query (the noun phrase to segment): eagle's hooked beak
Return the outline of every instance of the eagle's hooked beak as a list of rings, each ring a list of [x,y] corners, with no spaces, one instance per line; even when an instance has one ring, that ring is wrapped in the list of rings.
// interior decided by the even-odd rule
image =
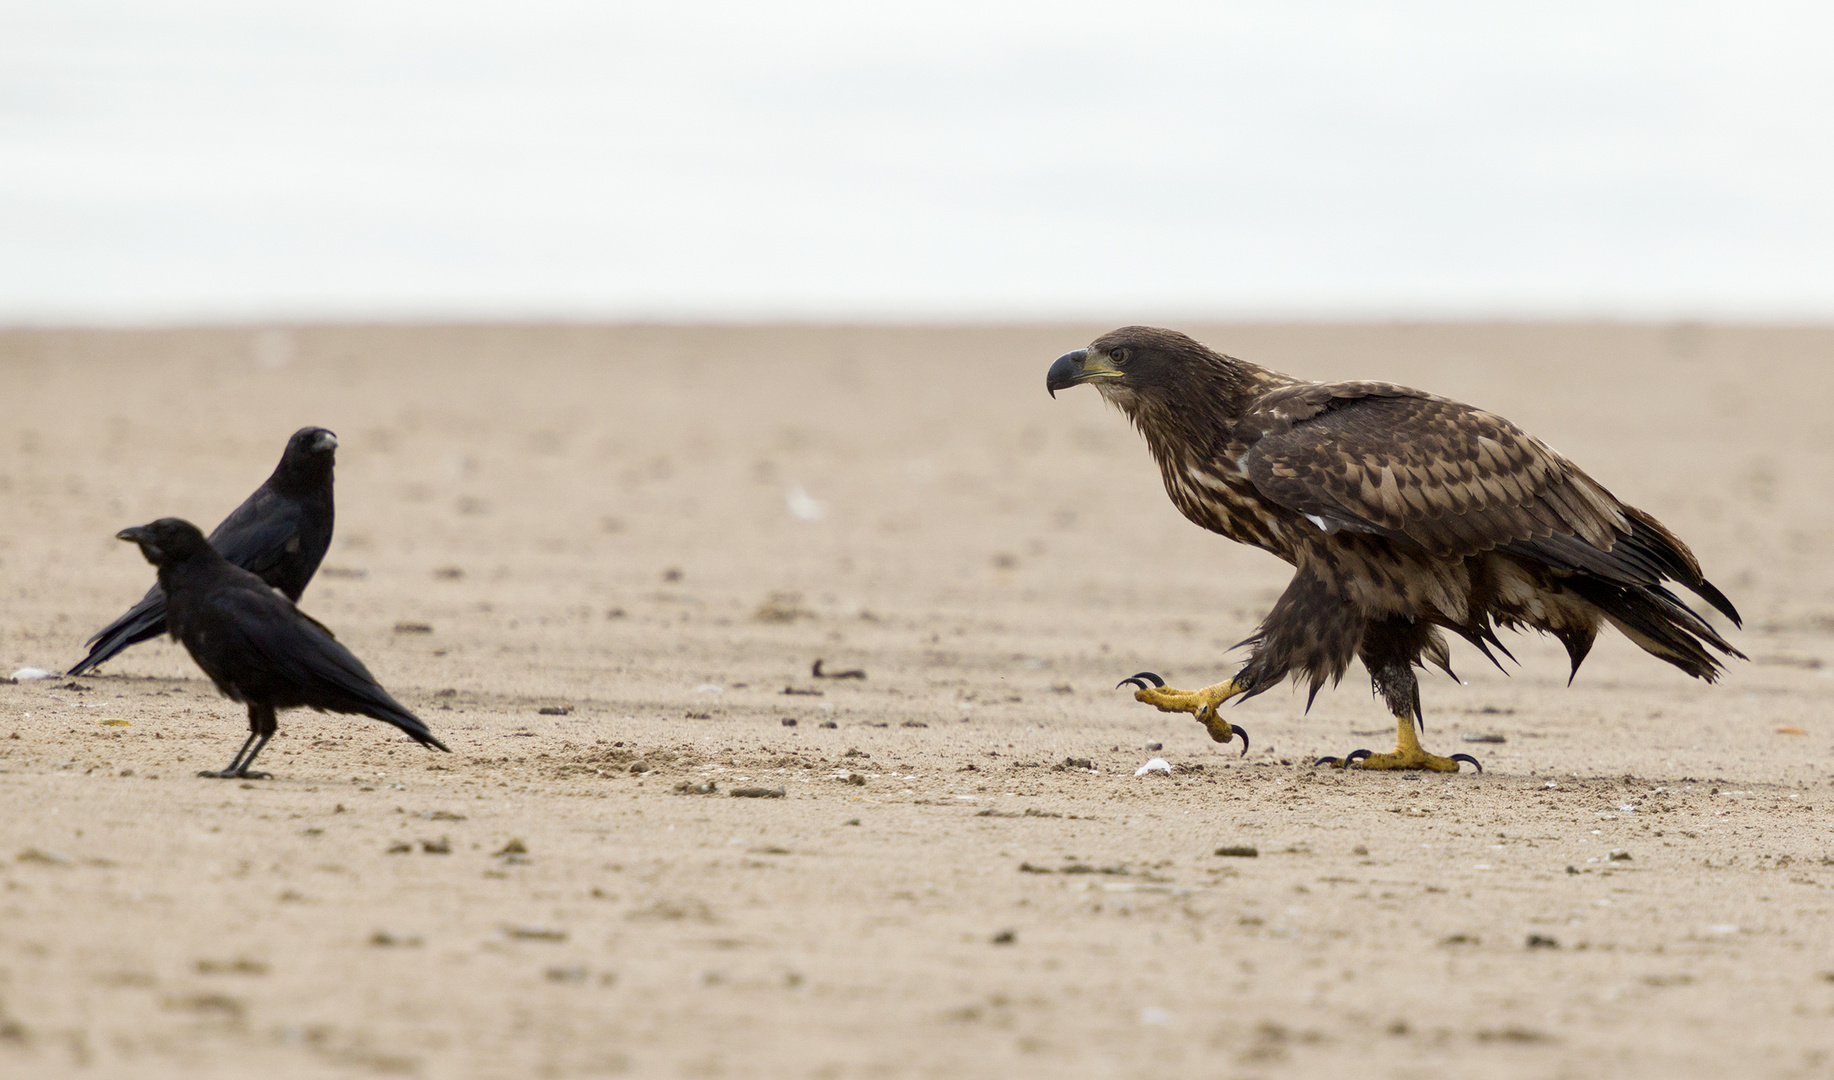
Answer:
[[[1105,355],[1098,353],[1092,355],[1089,349],[1079,349],[1060,356],[1051,366],[1047,375],[1047,389],[1054,399],[1055,391],[1100,378],[1119,378],[1124,373],[1113,366]]]

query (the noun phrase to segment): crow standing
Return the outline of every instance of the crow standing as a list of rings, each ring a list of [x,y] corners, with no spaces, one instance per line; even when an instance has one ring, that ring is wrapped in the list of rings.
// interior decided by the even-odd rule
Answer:
[[[274,473],[214,530],[208,540],[229,562],[253,573],[297,602],[327,551],[333,532],[333,468],[337,439],[329,429],[306,426],[292,436]],[[166,601],[157,584],[131,609],[89,639],[90,653],[68,671],[71,676],[83,674],[132,645],[166,632]]]
[[[293,602],[255,575],[226,561],[195,526],[181,519],[167,518],[119,532],[116,538],[136,543],[155,568],[166,600],[166,624],[224,695],[248,706],[250,735],[226,769],[199,773],[215,778],[266,778],[248,769],[276,730],[276,711],[297,707],[367,716],[395,725],[422,744],[449,751],[422,722],[380,687],[365,666],[322,625],[297,609]]]

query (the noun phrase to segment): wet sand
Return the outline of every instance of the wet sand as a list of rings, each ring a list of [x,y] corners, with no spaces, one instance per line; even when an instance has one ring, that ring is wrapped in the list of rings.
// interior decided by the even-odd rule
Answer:
[[[1388,746],[1393,729],[1358,667],[1310,710],[1286,688],[1232,710],[1255,741],[1246,759],[1113,686],[1144,667],[1189,687],[1218,680],[1289,575],[1283,563],[1190,527],[1169,505],[1140,438],[1089,389],[1045,395],[1049,361],[1108,327],[963,328],[414,327],[0,332],[0,671],[74,664],[85,639],[145,591],[152,571],[114,531],[167,514],[212,526],[269,473],[289,432],[311,422],[339,433],[337,538],[303,602],[454,748],[437,755],[370,720],[288,712],[254,782],[200,780],[240,745],[245,719],[169,641],[138,645],[91,677],[0,685],[0,1074],[27,1076],[1284,1077],[1816,1076],[1834,1063],[1834,330],[1588,325],[1188,326],[1224,351],[1312,378],[1388,378],[1509,415],[1682,535],[1747,618],[1732,640],[1753,658],[1708,688],[1607,633],[1571,688],[1557,642],[1516,637],[1508,676],[1455,647],[1463,684],[1423,678],[1428,748],[1479,755],[1482,776],[1349,775],[1306,767],[1316,755]],[[1154,756],[1174,774],[1134,776]]]

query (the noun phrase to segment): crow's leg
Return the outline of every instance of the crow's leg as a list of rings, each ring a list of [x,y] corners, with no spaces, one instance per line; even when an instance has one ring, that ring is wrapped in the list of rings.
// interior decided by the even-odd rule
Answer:
[[[251,703],[249,707],[251,727],[260,737],[240,764],[239,775],[248,779],[266,779],[271,776],[267,773],[250,771],[253,762],[277,731],[277,721],[274,707],[270,704],[260,703]]]
[[[266,779],[271,778],[271,774],[265,772],[251,771],[250,767],[257,756],[273,736],[274,731],[269,731],[260,735],[258,740],[241,763],[235,775],[245,779]]]
[[[249,767],[277,730],[277,725],[274,708],[268,705],[252,703],[248,705],[251,734],[227,767],[220,771],[201,771],[198,776],[212,778],[269,779],[271,774],[250,771]]]
[[[206,770],[198,772],[198,776],[208,778],[235,778],[240,776],[244,756],[255,742],[258,737],[258,732],[252,731],[225,769],[217,771]]]

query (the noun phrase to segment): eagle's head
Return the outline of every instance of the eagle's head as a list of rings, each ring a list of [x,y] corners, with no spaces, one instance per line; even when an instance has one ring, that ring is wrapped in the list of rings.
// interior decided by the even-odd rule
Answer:
[[[1094,383],[1104,397],[1130,414],[1153,405],[1173,407],[1212,397],[1219,376],[1228,381],[1238,363],[1220,355],[1181,332],[1153,327],[1129,326],[1106,333],[1084,348],[1059,356],[1047,374],[1047,390],[1051,392],[1084,383]]]

